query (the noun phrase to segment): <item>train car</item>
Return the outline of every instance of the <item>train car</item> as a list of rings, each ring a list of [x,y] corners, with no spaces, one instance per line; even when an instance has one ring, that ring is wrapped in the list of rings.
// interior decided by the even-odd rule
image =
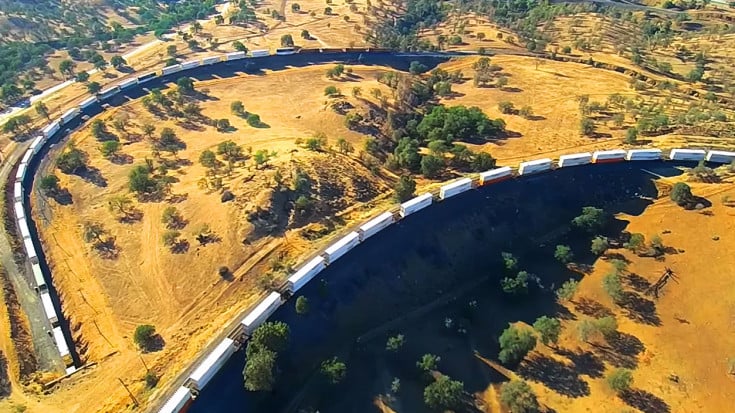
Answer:
[[[97,94],[98,98],[101,101],[108,99],[120,92],[120,87],[116,85],[103,90]]]
[[[498,168],[486,171],[479,174],[479,179],[480,185],[486,185],[499,182],[505,180],[509,179],[513,176],[511,167],[507,166]]]
[[[710,150],[707,154],[706,161],[716,163],[730,163],[735,161],[735,152],[724,151],[716,150]]]
[[[633,149],[628,151],[625,159],[629,161],[641,161],[656,160],[660,160],[662,156],[662,152],[661,149]]]
[[[181,386],[176,391],[166,402],[157,413],[179,413],[185,411],[192,401],[193,400],[191,392],[187,387]]]
[[[33,144],[34,143],[32,143],[28,150],[25,152],[23,158],[22,158],[20,163],[23,164],[27,164],[30,160],[34,153],[32,148]]]
[[[232,52],[225,55],[225,60],[227,61],[231,61],[238,60],[246,58],[246,52],[240,51],[236,52]]]
[[[617,149],[615,150],[597,151],[593,152],[592,163],[602,163],[619,162],[624,160],[628,153],[624,150]]]
[[[22,239],[30,239],[31,234],[30,233],[29,227],[25,218],[18,220],[18,228],[20,232]]]
[[[28,257],[32,264],[33,263],[37,263],[38,261],[38,256],[32,241],[31,238],[23,238],[24,248]]]
[[[46,315],[52,327],[56,327],[59,322],[57,314],[54,307],[49,293],[45,292],[40,295],[43,308]]]
[[[268,296],[259,303],[254,310],[249,313],[241,322],[246,335],[250,336],[254,330],[258,327],[271,315],[278,309],[283,302],[281,296],[278,292],[271,292]]]
[[[433,196],[429,193],[425,193],[401,204],[399,213],[401,217],[405,217],[427,207],[431,205],[433,201]]]
[[[165,76],[179,72],[182,70],[182,66],[179,64],[176,65],[168,66],[161,69],[162,76]]]
[[[20,220],[25,218],[25,214],[24,209],[22,202],[15,202],[14,205],[14,210],[16,218],[16,219]]]
[[[252,50],[251,52],[251,56],[254,58],[270,56],[270,51],[267,49],[261,49],[257,50]]]
[[[548,158],[542,158],[544,159],[532,160],[534,161],[521,162],[519,166],[519,175],[526,175],[544,172],[552,170],[552,160]]]
[[[296,48],[290,47],[284,47],[282,48],[277,48],[276,51],[276,55],[289,55],[296,54],[297,52]]]
[[[85,109],[94,104],[98,102],[97,98],[96,96],[92,96],[82,101],[79,105],[80,109]]]
[[[358,231],[359,237],[361,242],[386,228],[395,222],[394,215],[390,212],[385,212],[370,220],[364,224],[359,227]]]
[[[25,163],[21,163],[18,168],[16,172],[16,181],[21,182],[22,182],[25,177],[25,175],[27,168],[27,164]]]
[[[202,59],[202,65],[211,65],[219,62],[222,61],[222,55],[218,55],[216,56],[206,57]]]
[[[322,255],[325,259],[327,265],[334,263],[338,259],[360,243],[360,238],[358,233],[353,231],[349,233],[325,249]]]
[[[15,183],[14,181],[14,192],[13,190],[14,198],[14,202],[21,202],[23,198],[23,189],[22,184],[20,181],[16,181]]]
[[[62,358],[70,355],[70,352],[62,331],[60,326],[53,329],[53,336],[57,346],[58,351]]]
[[[440,188],[439,199],[443,200],[461,193],[466,191],[472,189],[472,180],[469,178],[463,178],[454,182],[444,185]]]
[[[29,152],[33,155],[37,154],[40,150],[42,148],[44,141],[45,143],[46,138],[42,136],[37,136],[34,140],[29,147]]]
[[[32,271],[37,288],[40,293],[42,293],[47,290],[47,287],[45,279],[39,263],[33,263],[31,267],[32,267]]]
[[[152,80],[158,77],[158,74],[155,72],[150,72],[140,76],[137,78],[138,82],[138,84],[142,84]]]
[[[181,69],[184,70],[189,70],[200,66],[201,62],[198,60],[192,60],[181,63]]]
[[[287,283],[287,288],[292,294],[296,292],[305,285],[325,268],[326,268],[326,262],[322,256],[318,256],[308,262],[288,278]]]
[[[50,138],[59,131],[61,126],[59,121],[54,121],[42,129],[42,134],[46,139]]]
[[[204,388],[220,369],[230,358],[236,349],[234,341],[229,338],[224,338],[222,342],[207,355],[191,374],[188,379],[189,384],[196,390],[200,391]]]
[[[705,160],[706,154],[706,150],[696,149],[672,149],[670,152],[669,157],[671,160],[682,161],[701,161]]]
[[[79,115],[80,111],[81,110],[77,107],[70,109],[64,113],[61,117],[61,123],[63,124],[67,124]]]
[[[127,89],[138,84],[138,78],[132,78],[124,81],[119,84],[120,89],[123,90]]]
[[[583,165],[588,164],[592,162],[592,153],[579,153],[577,154],[561,155],[559,159],[559,167],[565,167]]]

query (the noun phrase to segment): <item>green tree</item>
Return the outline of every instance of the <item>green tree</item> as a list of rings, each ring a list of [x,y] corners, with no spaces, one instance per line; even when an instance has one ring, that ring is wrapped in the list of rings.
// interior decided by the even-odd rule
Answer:
[[[222,132],[229,131],[232,127],[228,119],[224,118],[216,120],[216,127],[217,131]]]
[[[325,96],[334,97],[334,96],[338,96],[340,93],[339,89],[335,86],[331,85],[325,88],[324,91]]]
[[[433,354],[424,354],[420,360],[416,364],[418,368],[427,373],[429,373],[434,370],[438,370],[438,364],[441,360],[440,357]]]
[[[281,36],[280,40],[281,46],[286,47],[290,47],[294,46],[294,43],[293,38],[291,34],[285,34]]]
[[[632,371],[628,369],[624,368],[617,368],[609,373],[606,379],[608,386],[617,393],[621,393],[625,391],[629,390],[633,382],[633,378]]]
[[[141,349],[145,351],[148,351],[154,343],[154,341],[156,334],[156,330],[154,326],[145,324],[147,325],[138,325],[135,330],[133,340],[136,345]]]
[[[499,339],[500,348],[499,357],[500,361],[506,364],[520,361],[536,346],[536,337],[527,328],[519,328],[511,324],[507,329],[504,330]]]
[[[503,259],[504,266],[507,271],[511,272],[517,269],[518,265],[518,259],[512,253],[508,252],[502,252],[501,255],[502,261]]]
[[[609,242],[607,237],[601,236],[596,236],[591,242],[591,252],[596,255],[601,255],[605,253],[609,247]]]
[[[59,72],[62,74],[66,75],[67,77],[71,77],[74,73],[74,69],[75,63],[71,60],[67,59],[60,61],[59,68]]]
[[[386,345],[386,349],[387,351],[396,352],[405,344],[405,340],[404,335],[400,334],[395,335],[397,336],[392,336],[388,338]]]
[[[180,90],[185,93],[189,93],[194,91],[194,83],[193,79],[187,76],[183,76],[185,77],[180,77],[176,82],[177,85],[179,89]]]
[[[354,147],[347,140],[343,138],[339,138],[337,141],[337,147],[339,152],[343,154],[349,154],[353,152],[354,151]]]
[[[572,279],[568,279],[570,280],[565,281],[562,285],[556,292],[557,297],[561,300],[565,300],[568,301],[572,300],[578,288],[578,281]]]
[[[293,13],[299,13],[300,11],[300,5],[297,3],[292,3],[291,5],[291,9]]]
[[[593,120],[587,117],[584,117],[580,122],[580,131],[582,135],[587,136],[591,136],[594,134],[595,130],[595,126]]]
[[[129,173],[129,190],[138,194],[146,194],[153,193],[157,188],[157,183],[150,175],[150,171],[148,167],[143,165],[138,165]]]
[[[582,208],[582,214],[572,220],[572,224],[593,234],[603,228],[606,223],[607,217],[604,210],[590,206]]]
[[[559,320],[555,318],[552,318],[545,316],[540,317],[534,322],[533,327],[539,334],[541,342],[545,345],[556,344],[558,341],[561,331],[561,324]]]
[[[110,63],[115,69],[119,69],[121,67],[126,65],[127,63],[125,59],[122,56],[116,55],[110,59]]]
[[[409,72],[414,75],[422,74],[428,70],[426,66],[421,63],[417,61],[412,61],[410,64],[409,68]]]
[[[75,78],[77,82],[79,82],[83,83],[88,81],[90,76],[87,72],[81,72],[77,74]]]
[[[169,247],[173,247],[179,243],[179,238],[182,234],[176,230],[166,230],[162,235],[162,239],[163,245]]]
[[[692,193],[691,189],[689,185],[683,182],[677,182],[673,187],[671,191],[670,196],[671,200],[675,202],[678,206],[684,206],[690,203],[694,197]]]
[[[625,248],[633,252],[640,251],[645,245],[645,235],[638,233],[632,233],[628,241],[624,245]]]
[[[101,85],[97,82],[91,82],[87,84],[87,89],[90,94],[94,94],[98,93],[101,89]]]
[[[306,297],[302,296],[300,296],[296,299],[295,303],[295,307],[296,313],[300,315],[304,315],[308,313],[309,311],[309,301]]]
[[[167,228],[172,229],[180,227],[184,221],[184,218],[175,206],[168,206],[163,210],[161,221]]]
[[[46,195],[52,195],[56,194],[60,190],[59,183],[59,178],[53,174],[49,174],[42,177],[39,181],[39,189]]]
[[[277,352],[277,353],[282,351],[287,347],[290,335],[290,329],[287,324],[279,321],[274,322],[266,322],[253,331],[249,345],[253,345],[259,348],[265,348]]]
[[[64,152],[56,158],[56,166],[63,172],[67,174],[72,174],[77,172],[86,168],[87,156],[84,152],[76,148],[72,148],[69,150]]]
[[[513,114],[515,111],[514,105],[512,102],[508,101],[502,101],[498,103],[498,108],[501,113],[506,114]]]
[[[606,316],[595,320],[594,323],[595,327],[603,336],[607,338],[613,336],[617,333],[617,327],[618,329],[617,321],[614,316]]]
[[[340,360],[336,357],[324,361],[321,365],[321,372],[327,379],[331,384],[338,384],[345,378],[346,374],[347,367],[345,363]]]
[[[622,282],[619,275],[615,274],[607,274],[603,279],[603,288],[606,292],[616,303],[620,302],[623,298],[623,291]]]
[[[37,114],[47,119],[50,119],[49,114],[48,108],[43,102],[39,101],[34,106],[34,108]]]
[[[244,381],[244,387],[249,391],[271,391],[275,382],[275,375],[276,353],[267,349],[260,349],[259,351],[249,354],[243,371]]]
[[[507,407],[511,413],[533,413],[539,411],[540,407],[535,394],[529,385],[525,381],[517,380],[512,380],[501,385],[500,399],[501,403]]]
[[[255,127],[261,127],[263,124],[260,118],[260,116],[254,113],[249,113],[247,117],[247,122],[250,126]]]
[[[214,169],[218,166],[218,161],[214,152],[210,150],[205,150],[200,154],[199,161],[204,167]]]
[[[515,277],[506,277],[501,280],[501,286],[504,292],[509,294],[518,295],[526,294],[528,291],[528,282],[529,274],[525,271],[519,271]]]
[[[234,41],[232,44],[233,48],[237,51],[243,52],[247,52],[248,50],[247,48],[242,42],[238,41]]]
[[[456,409],[460,407],[462,402],[462,398],[464,394],[464,384],[459,381],[452,380],[447,376],[441,375],[432,383],[427,386],[424,390],[424,401],[426,405],[433,409]]]
[[[120,146],[120,142],[113,140],[102,142],[100,150],[104,157],[108,159],[115,158],[119,154]]]
[[[636,144],[637,142],[638,132],[637,128],[633,127],[631,127],[627,129],[626,133],[625,142],[629,144]]]
[[[573,258],[573,254],[570,247],[566,245],[557,245],[555,249],[554,257],[559,261],[564,264],[571,262]]]
[[[231,113],[236,115],[241,116],[244,114],[245,110],[242,101],[238,100],[231,102],[230,107]]]
[[[407,175],[403,175],[396,184],[394,188],[394,198],[401,202],[403,202],[409,199],[413,196],[415,191],[416,185],[415,181],[411,177]]]
[[[432,179],[437,177],[441,172],[444,167],[444,159],[434,155],[426,155],[421,158],[421,173],[427,178]]]

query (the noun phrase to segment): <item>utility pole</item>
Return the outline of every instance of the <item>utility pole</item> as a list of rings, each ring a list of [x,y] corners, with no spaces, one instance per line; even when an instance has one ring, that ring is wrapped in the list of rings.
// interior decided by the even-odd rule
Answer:
[[[139,404],[136,398],[122,380],[119,377],[117,378],[120,383],[125,389],[128,393],[136,408]]]

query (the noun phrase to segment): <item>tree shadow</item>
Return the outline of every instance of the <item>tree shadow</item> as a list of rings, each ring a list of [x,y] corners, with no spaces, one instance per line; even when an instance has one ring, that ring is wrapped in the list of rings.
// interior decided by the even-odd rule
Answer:
[[[188,240],[184,239],[176,242],[171,248],[171,252],[175,254],[181,254],[185,253],[189,250],[190,244]]]
[[[581,380],[572,367],[553,359],[538,354],[534,354],[523,361],[516,372],[525,379],[540,382],[550,389],[562,395],[575,398],[590,395],[589,385],[585,381]]]
[[[616,367],[632,369],[636,368],[638,364],[638,355],[646,349],[643,343],[636,337],[627,333],[617,332],[606,337],[607,345],[592,344],[597,351],[597,355],[604,361]]]
[[[585,350],[578,349],[574,351],[561,348],[555,352],[560,355],[568,358],[574,365],[577,372],[581,375],[585,375],[591,378],[598,378],[602,377],[605,370],[605,365],[593,352]]]
[[[516,87],[511,87],[505,86],[498,89],[504,92],[515,93],[519,93],[523,91],[523,89]]]
[[[667,413],[671,411],[670,406],[662,399],[646,391],[639,389],[632,389],[621,393],[620,398],[627,404],[645,413]]]
[[[133,163],[134,158],[132,156],[128,154],[124,154],[120,153],[121,154],[116,154],[112,156],[109,158],[112,163],[118,165],[124,165]]]
[[[123,216],[119,218],[119,222],[126,224],[130,224],[135,223],[141,221],[144,215],[142,210],[138,209],[131,209],[133,210],[126,211]]]
[[[160,334],[156,334],[151,337],[145,346],[144,353],[151,353],[161,351],[165,346],[166,342]]]
[[[119,249],[115,242],[116,241],[114,237],[109,237],[105,239],[97,241],[94,245],[94,249],[97,251],[101,258],[111,260],[116,260],[119,256]]]
[[[581,297],[581,298],[574,302],[575,310],[580,312],[585,315],[596,318],[600,318],[613,315],[612,311],[598,302],[594,300],[585,297]]]
[[[556,317],[562,320],[566,320],[570,321],[577,320],[577,318],[575,314],[570,311],[567,307],[560,304],[556,303],[554,313]]]
[[[654,302],[635,293],[626,291],[627,292],[623,292],[623,298],[620,303],[626,317],[634,321],[653,326],[661,326],[661,320],[657,313],[656,306]]]
[[[546,120],[546,117],[545,117],[541,115],[531,115],[525,118],[528,120],[535,121],[539,121]]]
[[[53,199],[60,205],[64,206],[73,204],[73,199],[72,195],[67,188],[62,188],[60,189],[48,194],[49,197]]]
[[[101,172],[97,167],[86,166],[82,169],[77,171],[76,175],[83,179],[85,181],[93,184],[99,187],[107,187],[107,181],[104,177]]]

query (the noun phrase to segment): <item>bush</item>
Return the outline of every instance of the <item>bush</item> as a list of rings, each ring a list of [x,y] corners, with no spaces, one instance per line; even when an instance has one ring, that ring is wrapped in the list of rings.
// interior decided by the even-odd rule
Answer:
[[[298,315],[304,315],[308,313],[309,311],[309,302],[307,298],[303,296],[299,296],[296,300],[295,305],[295,309]]]
[[[580,121],[580,133],[585,136],[591,136],[594,134],[595,128],[594,122],[590,118],[586,117]]]
[[[536,337],[527,329],[521,329],[515,326],[511,325],[504,330],[499,339],[500,348],[499,357],[500,361],[505,364],[517,362],[523,359],[536,345]]]
[[[622,282],[619,275],[615,274],[609,274],[604,277],[603,282],[603,288],[606,292],[616,303],[620,302],[623,298],[623,291]]]
[[[242,101],[238,100],[231,102],[230,109],[232,114],[238,115],[242,115],[245,111]]]
[[[564,46],[562,49],[562,53],[566,54],[570,54],[572,50],[570,46]]]
[[[559,261],[564,264],[571,262],[573,258],[573,254],[570,247],[566,245],[557,245],[555,250],[554,257]]]
[[[342,381],[345,377],[347,368],[345,363],[335,357],[325,361],[321,365],[321,370],[322,374],[326,376],[327,380],[332,384],[337,384]]]
[[[528,291],[528,280],[529,274],[525,271],[520,271],[514,278],[506,277],[501,280],[501,286],[504,292],[509,294],[518,295],[526,294]]]
[[[421,173],[427,178],[432,179],[437,177],[440,173],[444,167],[444,160],[438,156],[432,155],[426,155],[421,158]]]
[[[441,357],[431,354],[424,354],[420,360],[416,364],[418,368],[425,372],[429,372],[438,368],[438,364],[441,360]]]
[[[611,316],[606,316],[598,319],[594,321],[595,328],[606,338],[613,336],[617,331],[618,326],[615,317]]]
[[[630,389],[631,384],[632,386],[633,380],[632,371],[628,369],[622,368],[617,368],[608,375],[606,379],[607,383],[611,389],[618,393],[620,393]]]
[[[626,133],[625,142],[629,144],[636,144],[637,142],[638,132],[637,128],[633,127],[627,129]]]
[[[499,102],[498,107],[499,111],[504,114],[513,114],[515,111],[514,105],[512,102],[506,101],[503,101]]]
[[[693,195],[690,186],[683,182],[679,182],[673,185],[670,195],[671,200],[675,202],[678,206],[685,206],[692,201]]]
[[[528,119],[532,117],[533,116],[533,112],[531,107],[529,106],[523,106],[519,111],[519,115],[526,119]]]
[[[294,46],[294,43],[293,38],[291,34],[285,34],[281,36],[280,40],[281,46],[286,47],[290,47]]]
[[[574,296],[578,288],[578,281],[572,279],[565,281],[562,285],[556,292],[557,297],[562,300],[571,300]]]
[[[146,387],[150,389],[154,387],[158,384],[159,378],[154,372],[150,371],[148,371],[144,377],[144,379],[146,383]]]
[[[394,198],[399,201],[403,202],[409,199],[413,196],[415,191],[416,185],[415,181],[409,175],[403,175],[399,180],[394,188]]]
[[[609,243],[607,238],[603,236],[596,236],[591,243],[591,252],[596,255],[601,255],[605,253],[609,247]]]
[[[636,252],[642,249],[645,245],[645,235],[638,233],[633,233],[629,238],[628,242],[624,243],[624,247],[632,252]]]
[[[582,214],[572,220],[572,224],[591,233],[597,232],[599,230],[606,224],[607,217],[603,209],[588,206],[582,208]]]
[[[425,404],[431,408],[444,410],[449,409],[457,409],[461,404],[464,393],[464,386],[462,382],[451,380],[448,376],[441,375],[432,383],[427,386],[424,390],[424,398]]]
[[[138,347],[143,350],[149,350],[153,343],[154,339],[156,335],[156,328],[152,325],[138,325],[135,330],[133,340]]]
[[[49,195],[57,193],[59,190],[59,178],[51,173],[50,175],[46,175],[42,177],[39,181],[39,189],[45,194]]]
[[[547,346],[552,343],[557,344],[561,331],[561,324],[559,320],[555,318],[551,318],[546,316],[542,316],[535,321],[532,327],[539,333],[541,342]]]
[[[163,233],[162,237],[163,245],[168,247],[172,247],[176,245],[178,242],[181,234],[179,231],[175,230],[168,230]]]
[[[396,352],[405,344],[405,339],[403,335],[401,334],[397,334],[399,335],[393,336],[388,338],[386,345],[386,349],[387,351]]]
[[[501,387],[500,398],[501,403],[507,407],[513,413],[528,413],[537,412],[540,407],[535,394],[529,385],[525,381],[517,380],[512,380],[503,384]]]
[[[336,86],[330,85],[325,88],[324,91],[325,96],[333,97],[336,96],[340,95],[340,91]]]

